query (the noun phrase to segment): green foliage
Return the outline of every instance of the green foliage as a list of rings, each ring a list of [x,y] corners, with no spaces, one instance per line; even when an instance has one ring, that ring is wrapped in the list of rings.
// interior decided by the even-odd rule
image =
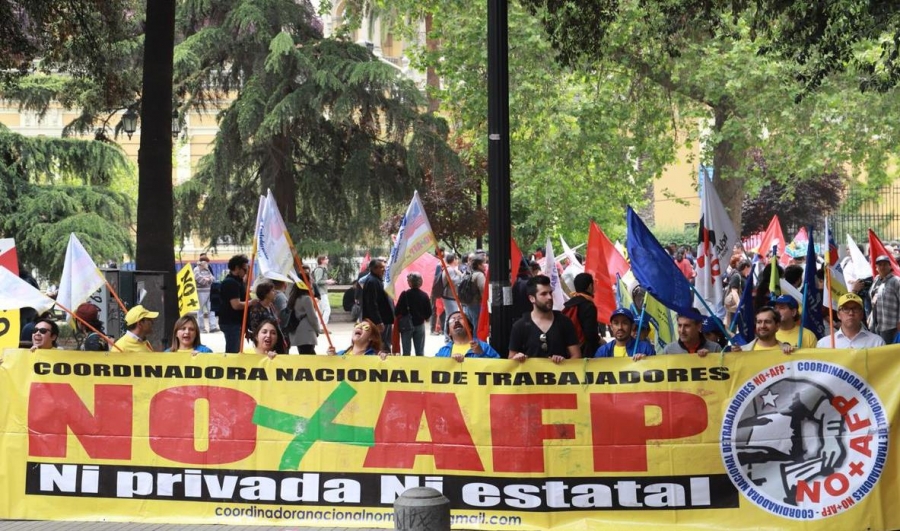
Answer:
[[[0,235],[15,238],[20,261],[30,268],[37,268],[43,276],[54,279],[61,274],[69,233],[75,233],[95,259],[121,259],[122,255],[132,251],[132,236],[130,230],[133,219],[133,202],[130,195],[116,190],[133,173],[133,169],[118,146],[104,142],[47,138],[28,138],[0,128]]]
[[[176,51],[176,74],[194,72],[181,80],[177,91],[193,95],[192,105],[205,105],[228,89],[238,90],[232,103],[219,114],[219,131],[211,154],[202,161],[194,180],[177,189],[179,228],[183,235],[194,229],[213,243],[226,236],[240,242],[250,241],[259,195],[271,188],[295,240],[336,240],[355,243],[380,240],[378,228],[383,211],[405,205],[428,171],[437,178],[460,164],[446,144],[447,126],[440,120],[418,113],[424,99],[412,82],[360,46],[338,39],[325,39],[308,3],[284,0],[234,1],[215,4],[187,3],[179,15],[180,30],[187,36]],[[186,23],[205,19],[222,21],[215,27]],[[223,73],[222,63],[233,65]]]

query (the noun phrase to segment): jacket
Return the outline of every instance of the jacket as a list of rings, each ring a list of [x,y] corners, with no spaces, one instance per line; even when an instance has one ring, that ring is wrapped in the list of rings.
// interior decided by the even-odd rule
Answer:
[[[656,354],[654,347],[647,341],[638,341],[635,352],[635,345],[636,339],[632,338],[626,343],[627,355],[631,358],[635,353],[650,356],[652,356]],[[593,357],[596,358],[606,358],[613,357],[614,349],[616,345],[616,341],[614,340],[599,347],[596,351]]]

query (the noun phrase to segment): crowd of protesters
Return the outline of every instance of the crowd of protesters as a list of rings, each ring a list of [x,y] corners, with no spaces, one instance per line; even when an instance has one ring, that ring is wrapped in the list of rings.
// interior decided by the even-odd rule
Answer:
[[[514,321],[506,358],[523,361],[529,358],[548,358],[557,363],[565,359],[629,357],[636,361],[657,354],[696,354],[701,357],[714,352],[780,349],[787,355],[800,348],[856,348],[880,346],[900,341],[900,280],[893,272],[890,255],[875,256],[875,278],[850,279],[848,292],[840,297],[833,312],[823,311],[820,317],[834,333],[819,339],[800,323],[802,301],[787,293],[769,293],[769,280],[774,267],[779,278],[799,289],[804,277],[803,258],[792,258],[785,268],[769,257],[748,253],[738,245],[722,277],[722,301],[718,315],[704,317],[699,310],[678,314],[674,326],[677,338],[664,346],[649,339],[650,327],[641,314],[645,290],[640,285],[629,285],[632,307],[618,307],[610,316],[598,316],[593,300],[595,279],[586,273],[559,275],[568,298],[563,311],[555,311],[550,278],[542,274],[542,249],[520,263],[512,289]],[[328,287],[335,284],[328,271],[328,256],[318,256],[315,270],[305,269],[305,279],[292,285],[278,280],[258,279],[253,285],[253,297],[246,301],[249,258],[237,254],[228,261],[228,273],[218,290],[218,302],[208,295],[212,282],[206,255],[202,255],[194,274],[203,285],[201,312],[178,318],[165,351],[201,353],[212,352],[200,342],[206,320],[211,332],[220,328],[225,336],[225,352],[239,352],[245,339],[254,345],[246,350],[271,357],[289,353],[306,354],[425,355],[425,335],[444,335],[445,345],[432,355],[463,361],[466,357],[498,358],[502,355],[475,335],[487,286],[487,254],[480,250],[468,255],[444,254],[445,267],[437,266],[430,291],[423,289],[422,275],[412,272],[406,278],[408,286],[395,301],[384,290],[385,259],[372,259],[349,290],[355,324],[349,347],[321,349],[318,340],[329,320]],[[96,307],[86,302],[76,309],[81,350],[134,352],[153,350],[148,340],[159,314],[138,304],[124,315],[125,332],[115,343],[106,340]],[[31,340],[31,350],[56,348],[60,326],[47,314],[28,320],[23,329],[23,341]],[[690,282],[696,277],[696,262],[689,246],[667,246],[672,261]],[[733,332],[736,314],[742,304],[752,304],[754,338],[747,342]],[[744,301],[746,282],[753,281],[752,301]],[[395,325],[399,342],[393,342]],[[819,264],[821,285],[823,265]]]

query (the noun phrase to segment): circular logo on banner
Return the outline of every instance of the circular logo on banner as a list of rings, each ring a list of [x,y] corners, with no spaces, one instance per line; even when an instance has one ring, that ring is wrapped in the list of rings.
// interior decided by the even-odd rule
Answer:
[[[729,403],[721,430],[721,451],[728,476],[747,500],[770,513],[795,520],[815,520],[835,515],[850,509],[868,495],[878,482],[887,458],[889,428],[882,403],[872,388],[857,374],[836,364],[818,361],[796,361],[773,366],[755,375],[743,385]]]

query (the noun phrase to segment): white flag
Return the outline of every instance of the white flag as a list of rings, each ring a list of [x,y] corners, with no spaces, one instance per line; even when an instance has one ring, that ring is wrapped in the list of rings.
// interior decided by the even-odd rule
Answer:
[[[68,243],[62,277],[59,284],[57,299],[61,306],[74,312],[78,305],[88,300],[91,295],[106,283],[106,280],[73,232]]]
[[[0,311],[14,310],[24,308],[32,308],[40,314],[50,310],[56,302],[42,293],[27,282],[4,267],[0,267]]]
[[[847,233],[847,244],[851,261],[853,274],[849,271],[845,271],[845,275],[853,278],[857,280],[872,278],[873,275],[870,263],[863,254],[851,236]]]
[[[697,291],[714,309],[723,302],[724,292],[721,281],[721,277],[732,255],[734,245],[739,241],[738,235],[712,182],[704,178],[702,184],[701,216],[696,259],[696,268],[697,274],[695,285]]]
[[[548,237],[546,244],[546,255],[543,268],[543,273],[551,279],[551,287],[553,298],[553,310],[561,311],[565,302],[568,298],[565,294],[562,288],[559,272],[552,247],[551,239]]]
[[[261,277],[292,283],[294,275],[294,261],[287,229],[270,189],[266,197],[260,197],[260,207],[258,212],[257,239],[257,262]]]

